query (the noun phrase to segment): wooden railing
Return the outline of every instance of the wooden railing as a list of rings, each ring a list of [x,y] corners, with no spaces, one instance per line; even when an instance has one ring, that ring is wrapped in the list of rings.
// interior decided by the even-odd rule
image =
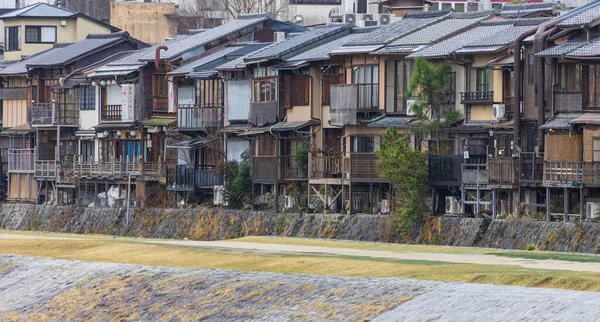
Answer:
[[[37,126],[60,125],[70,125],[75,126],[79,124],[79,104],[55,103],[36,103],[30,107],[31,111],[31,124]]]
[[[461,92],[461,103],[491,103],[493,100],[493,91],[478,91],[474,92]]]
[[[429,156],[429,182],[431,185],[444,186],[460,185],[461,181],[461,171],[463,160],[463,156],[459,155],[436,155],[434,154]]]
[[[297,156],[280,156],[279,158],[280,172],[281,170],[280,180],[308,180],[308,171],[307,164],[303,165],[298,163],[302,161],[297,160]]]
[[[583,183],[584,169],[582,161],[565,161],[559,160],[557,161],[544,161],[544,178],[545,184],[552,185],[563,185],[570,186]]]
[[[380,180],[379,175],[381,168],[377,162],[377,157],[376,153],[347,153],[344,159],[344,163],[345,171],[350,179],[368,179],[370,180],[375,179]]]
[[[168,111],[168,97],[153,97],[153,112],[167,113]]]
[[[515,184],[517,176],[516,173],[516,160],[512,158],[490,158],[488,162],[489,184]]]
[[[35,149],[8,149],[8,172],[17,173],[34,173],[35,155]]]
[[[53,160],[35,160],[35,172],[34,177],[46,179],[56,179],[58,171],[57,161]]]
[[[463,164],[462,169],[462,177],[461,179],[463,184],[478,185],[485,185],[489,183],[489,179],[488,170],[487,164]]]
[[[343,171],[343,159],[341,153],[333,155],[314,154],[312,155],[311,170],[311,178],[317,179],[320,178],[341,178]]]
[[[120,105],[105,105],[103,106],[102,107],[101,116],[101,120],[104,121],[121,121],[122,119],[122,106]]]
[[[278,157],[274,156],[253,156],[252,159],[252,176],[253,180],[258,181],[265,181],[274,182],[278,180]]]
[[[223,120],[223,108],[208,108],[186,105],[179,105],[177,115],[177,119],[178,129],[183,130],[201,130],[221,127]]]
[[[109,161],[75,161],[73,165],[73,175],[77,177],[105,177],[126,178],[129,174],[136,176],[161,177],[163,174],[164,165],[160,162],[144,162],[137,159],[114,160],[114,159]]]

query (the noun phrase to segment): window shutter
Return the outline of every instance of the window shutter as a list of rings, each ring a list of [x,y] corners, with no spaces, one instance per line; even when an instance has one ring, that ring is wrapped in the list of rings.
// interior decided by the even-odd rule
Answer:
[[[292,92],[291,83],[291,75],[284,75],[283,80],[283,104],[284,108],[292,108],[291,98],[293,94]]]

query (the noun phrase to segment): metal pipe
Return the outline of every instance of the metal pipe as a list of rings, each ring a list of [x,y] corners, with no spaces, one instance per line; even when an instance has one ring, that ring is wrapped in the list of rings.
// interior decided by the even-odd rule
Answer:
[[[130,205],[131,181],[131,173],[129,173],[128,176],[128,186],[127,199],[127,203],[126,222],[126,228],[129,224],[130,209]]]
[[[167,51],[169,50],[168,46],[162,45],[163,46],[158,46],[155,51],[155,67],[156,71],[160,71],[161,70],[160,65],[160,51],[163,50]]]

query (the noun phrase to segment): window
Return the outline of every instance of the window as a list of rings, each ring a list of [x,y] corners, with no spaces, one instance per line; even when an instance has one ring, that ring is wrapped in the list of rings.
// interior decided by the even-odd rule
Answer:
[[[199,97],[198,96],[197,105],[200,107],[219,108],[223,107],[224,102],[223,89],[223,79],[200,79],[197,84]]]
[[[343,70],[341,66],[331,66],[322,77],[322,103],[325,105],[329,105],[331,100],[331,93],[330,91],[331,85],[345,84],[345,75]]]
[[[587,85],[587,100],[586,105],[587,107],[598,108],[600,107],[600,83],[599,85],[600,77],[600,65],[590,65],[588,70]],[[597,160],[600,161],[600,159]]]
[[[255,155],[258,156],[275,156],[275,141],[273,138],[265,137],[259,137],[255,139]]]
[[[25,26],[25,43],[56,43],[56,27],[48,26],[49,27],[39,26]]]
[[[487,92],[492,90],[491,81],[491,76],[492,72],[491,69],[485,68],[473,68],[471,75],[471,91],[480,92]]]
[[[455,3],[455,12],[465,12],[465,4],[461,3]]]
[[[378,109],[379,89],[378,78],[379,80],[378,65],[362,65],[353,67],[353,84],[358,84],[358,109],[361,110]]]
[[[352,142],[351,143],[351,153],[371,153],[376,151],[380,149],[380,141],[381,141],[379,136],[355,136],[351,138]]]
[[[311,79],[310,75],[285,75],[283,81],[283,104],[285,108],[291,108],[294,106],[300,106],[309,105],[310,95],[310,91]]]
[[[19,25],[14,27],[6,27],[5,30],[6,51],[18,51],[21,49],[20,44],[20,29]]]
[[[267,67],[258,67],[253,70],[253,102],[264,102],[273,101],[277,100],[277,71]]]
[[[94,87],[90,85],[84,85],[80,86],[80,94],[79,98],[80,110],[95,110],[96,98],[95,87]]]
[[[442,10],[447,10],[452,8],[452,4],[450,3],[442,3]]]
[[[89,162],[94,160],[94,141],[81,140],[81,148],[80,153],[84,162]]]
[[[528,67],[527,65],[528,73],[528,83],[529,85],[533,85],[534,83],[534,58],[533,54],[529,54],[528,57]]]
[[[600,161],[600,137],[593,137],[592,146],[592,152],[593,152],[592,156],[592,160],[593,162],[597,162]]]
[[[577,92],[581,90],[582,72],[581,65],[577,64],[569,63],[563,64],[558,64],[558,79],[557,90],[562,91],[568,91]]]

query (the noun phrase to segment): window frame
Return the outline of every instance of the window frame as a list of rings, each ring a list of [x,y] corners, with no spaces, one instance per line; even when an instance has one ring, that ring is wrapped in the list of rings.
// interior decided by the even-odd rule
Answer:
[[[582,92],[583,78],[583,69],[581,64],[577,63],[558,63],[557,66],[557,72],[556,74],[557,78],[555,86],[555,90],[561,92],[573,92],[575,93]]]
[[[322,105],[331,105],[331,85],[338,85],[345,84],[346,77],[345,76],[345,71],[343,66],[330,66],[327,70],[322,77],[322,89],[321,87],[322,95]]]
[[[27,44],[53,44],[57,42],[57,27],[55,26],[30,25],[29,25],[25,26],[24,38],[24,42]],[[42,41],[42,28],[52,28],[54,31],[54,40],[52,41]],[[28,41],[27,35],[27,31],[32,29],[36,29],[38,32],[38,39],[40,40],[34,41]]]
[[[277,101],[277,77],[264,77],[262,78],[257,78],[253,79],[252,84],[252,101],[256,103],[264,102]],[[257,85],[259,86],[257,89]]]
[[[96,87],[89,85],[81,85],[79,88],[79,99],[80,111],[91,111],[96,109]]]
[[[6,27],[5,28],[5,51],[8,52],[20,51],[21,49],[21,26],[8,26]],[[10,30],[16,30],[16,42],[12,43],[12,42],[8,40],[12,40],[12,37],[10,37]],[[12,48],[11,43],[16,44],[16,48]]]
[[[352,75],[352,84],[356,84],[358,87],[358,110],[378,110],[380,105],[379,98],[379,77],[380,73],[378,64],[366,64],[362,65],[354,65]],[[368,101],[363,101],[361,98],[361,93],[367,92],[360,87],[366,88],[368,92]],[[362,76],[362,80],[357,79],[361,70],[363,70]],[[366,71],[368,68],[370,77],[367,77]],[[368,102],[368,107],[362,106],[362,104]]]

